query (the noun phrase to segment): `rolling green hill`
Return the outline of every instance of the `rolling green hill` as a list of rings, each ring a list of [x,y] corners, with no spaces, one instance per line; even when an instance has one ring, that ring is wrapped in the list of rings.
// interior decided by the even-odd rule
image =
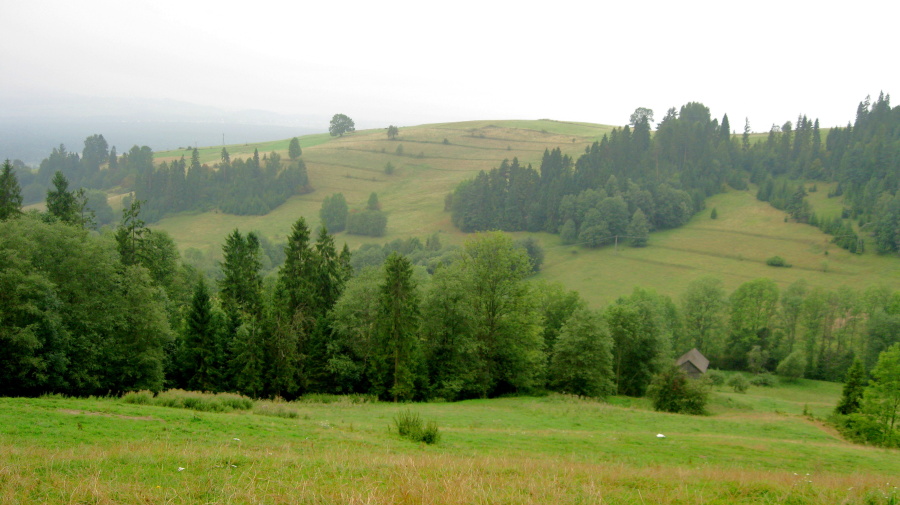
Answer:
[[[444,197],[461,181],[499,165],[504,158],[518,157],[520,162],[538,167],[544,149],[558,147],[576,159],[590,144],[612,130],[611,126],[541,120],[533,121],[476,121],[401,128],[397,140],[388,140],[385,130],[365,130],[335,139],[323,133],[300,138],[314,193],[294,197],[266,216],[236,216],[213,212],[177,215],[164,219],[155,226],[169,232],[181,247],[217,251],[231,229],[256,230],[275,242],[282,242],[294,220],[303,215],[313,227],[319,225],[318,211],[324,198],[334,193],[343,192],[351,208],[363,208],[370,193],[375,191],[389,216],[387,236],[379,238],[337,234],[338,246],[345,242],[353,249],[366,242],[382,243],[398,238],[423,237],[439,231],[445,243],[462,243],[467,236],[451,226],[449,213],[444,212]],[[828,236],[811,226],[784,222],[784,213],[756,200],[753,191],[733,191],[710,198],[705,212],[698,213],[685,227],[651,234],[649,246],[641,249],[618,246],[597,250],[561,245],[557,235],[536,234],[548,254],[540,278],[562,282],[567,288],[578,290],[596,308],[632,291],[635,286],[651,287],[666,295],[678,296],[689,281],[706,274],[721,278],[730,291],[745,281],[760,277],[773,277],[782,288],[802,277],[813,286],[833,288],[844,284],[857,289],[877,284],[897,285],[900,279],[896,258],[871,254],[853,255],[830,244]],[[264,143],[226,146],[232,158],[251,156],[255,148],[262,154],[275,150],[286,157],[288,139]],[[820,183],[820,190],[809,197],[820,216],[840,212],[840,200],[825,198],[829,188]],[[214,163],[219,159],[221,147],[200,148],[201,162]],[[765,259],[777,255],[786,259],[793,268],[766,267]],[[158,162],[190,155],[190,150],[156,153]],[[709,209],[716,207],[720,218],[709,219]],[[385,174],[384,167],[389,163],[396,169],[392,175]]]

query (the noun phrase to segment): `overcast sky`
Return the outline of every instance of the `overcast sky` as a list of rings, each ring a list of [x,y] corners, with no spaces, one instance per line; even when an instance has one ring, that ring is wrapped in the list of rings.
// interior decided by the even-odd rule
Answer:
[[[821,119],[822,126],[844,125],[854,117],[856,105],[869,94],[900,93],[900,66],[897,62],[899,1],[812,2],[787,0],[740,2],[645,1],[441,2],[418,1],[222,2],[178,1],[41,1],[1,0],[0,5],[0,92],[8,96],[64,91],[83,95],[172,99],[233,110],[260,109],[289,114],[347,114],[366,126],[406,125],[472,119],[552,119],[622,125],[636,107],[652,108],[658,122],[668,109],[694,100],[706,104],[716,118],[727,112],[733,129],[742,131],[745,116],[757,132],[804,114]]]

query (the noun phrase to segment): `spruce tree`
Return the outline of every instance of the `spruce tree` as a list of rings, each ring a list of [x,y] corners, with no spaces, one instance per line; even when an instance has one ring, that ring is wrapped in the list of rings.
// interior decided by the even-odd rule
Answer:
[[[181,345],[179,362],[184,382],[188,389],[202,391],[217,391],[221,389],[221,377],[218,360],[221,346],[217,340],[218,336],[218,330],[214,316],[212,303],[206,283],[201,277],[195,289],[189,310],[185,318],[185,323]]]
[[[9,159],[6,159],[0,173],[0,220],[5,220],[21,213],[21,209],[23,200],[18,180]]]
[[[72,192],[68,191],[69,183],[65,176],[58,170],[52,179],[53,189],[48,189],[46,202],[48,212],[62,221],[70,224],[74,224],[78,222],[79,218],[76,195]]]
[[[857,358],[853,362],[847,374],[841,398],[835,410],[837,414],[848,415],[857,412],[860,408],[866,384],[865,377],[866,373],[861,361]]]
[[[416,331],[418,326],[419,306],[419,298],[415,283],[412,278],[413,268],[408,259],[394,251],[387,259],[384,266],[384,283],[380,288],[378,324],[380,355],[380,363],[376,385],[383,395],[391,398],[395,401],[412,399],[415,392],[414,386],[419,349]]]
[[[133,265],[139,262],[143,253],[144,240],[151,231],[145,226],[145,222],[140,217],[140,211],[142,203],[140,200],[132,200],[130,206],[124,209],[122,219],[116,230],[115,237],[121,261],[125,265]]]
[[[271,322],[269,383],[272,394],[290,398],[306,387],[303,346],[316,327],[316,284],[317,258],[310,244],[310,233],[305,220],[302,216],[294,225],[285,250],[285,262],[279,272],[273,303]]]

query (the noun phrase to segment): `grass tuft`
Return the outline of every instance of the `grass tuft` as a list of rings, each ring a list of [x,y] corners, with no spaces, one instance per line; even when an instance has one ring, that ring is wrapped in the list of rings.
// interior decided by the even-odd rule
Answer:
[[[394,424],[397,431],[400,436],[417,442],[423,442],[430,445],[438,443],[440,439],[440,434],[438,426],[436,422],[430,421],[425,425],[419,415],[408,409],[397,414],[394,419]]]

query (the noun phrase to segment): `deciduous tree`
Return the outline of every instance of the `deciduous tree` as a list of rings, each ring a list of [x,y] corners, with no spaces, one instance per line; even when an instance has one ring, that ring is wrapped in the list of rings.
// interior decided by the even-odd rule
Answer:
[[[355,126],[353,120],[347,116],[339,113],[334,115],[331,120],[329,128],[329,132],[331,136],[338,136],[342,137],[345,133],[349,133],[355,131]]]

